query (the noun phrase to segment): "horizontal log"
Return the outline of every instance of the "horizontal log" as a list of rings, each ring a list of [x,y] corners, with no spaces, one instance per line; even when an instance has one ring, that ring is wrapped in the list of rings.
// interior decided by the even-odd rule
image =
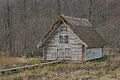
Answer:
[[[25,70],[29,68],[30,67],[35,67],[42,66],[50,64],[58,63],[60,61],[52,61],[54,62],[50,62],[39,64],[37,64],[25,66],[13,68],[0,70],[0,73],[4,74],[6,72],[11,71],[15,71],[19,69],[25,69]]]

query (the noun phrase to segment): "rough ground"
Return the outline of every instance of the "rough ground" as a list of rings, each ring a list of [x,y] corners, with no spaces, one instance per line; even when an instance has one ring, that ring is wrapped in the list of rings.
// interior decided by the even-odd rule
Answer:
[[[72,62],[68,64],[63,63],[59,64],[49,65],[45,67],[34,70],[29,71],[25,71],[21,73],[11,75],[7,76],[9,75],[0,76],[1,78],[1,80],[120,80],[120,53],[116,50],[117,51],[110,50],[106,50],[105,52],[105,56],[108,56],[103,59],[93,61],[89,61],[84,63],[79,64],[75,63],[72,63]]]

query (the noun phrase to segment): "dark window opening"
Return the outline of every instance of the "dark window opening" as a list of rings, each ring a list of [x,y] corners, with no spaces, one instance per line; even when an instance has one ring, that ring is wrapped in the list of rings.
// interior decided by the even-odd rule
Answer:
[[[59,43],[69,43],[69,40],[68,42],[69,38],[68,35],[62,36],[60,34],[59,39]]]
[[[62,49],[57,49],[57,58],[62,58]]]
[[[68,43],[68,38],[70,38],[66,35],[65,37],[64,35],[64,39],[65,43]]]
[[[59,38],[59,43],[63,43],[63,36],[60,35]]]

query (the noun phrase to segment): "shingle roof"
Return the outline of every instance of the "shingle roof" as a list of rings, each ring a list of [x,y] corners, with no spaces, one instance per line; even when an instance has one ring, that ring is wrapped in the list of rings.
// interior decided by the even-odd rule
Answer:
[[[90,23],[86,18],[79,18],[67,16],[62,15],[62,17],[66,20],[68,24],[73,25],[77,25],[87,27],[85,26],[92,27],[93,27]]]
[[[38,45],[38,47],[42,45],[48,40],[51,35],[52,37],[52,35],[59,26],[62,20],[66,22],[77,36],[89,46],[87,47],[100,47],[106,44],[106,43],[103,39],[94,28],[89,22],[87,19],[82,18],[78,18],[66,16],[63,15],[59,17],[56,22],[46,35]]]
[[[99,32],[95,32],[97,31],[92,27],[76,26],[73,27],[72,25],[71,28],[75,34],[79,37],[80,37],[80,39],[84,41],[88,46],[89,47],[100,47],[106,44],[106,43],[103,39],[98,33]]]

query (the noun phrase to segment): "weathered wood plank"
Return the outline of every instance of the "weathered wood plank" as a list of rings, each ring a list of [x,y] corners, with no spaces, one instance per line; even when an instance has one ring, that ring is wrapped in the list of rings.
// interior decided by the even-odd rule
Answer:
[[[29,68],[30,67],[35,67],[42,66],[50,64],[58,63],[60,61],[52,61],[54,62],[50,62],[39,64],[30,65],[19,67],[7,69],[0,70],[0,74],[1,72],[2,74],[9,71],[13,71],[12,72],[17,70],[20,69],[24,69],[25,70]]]
[[[60,54],[63,54],[63,58],[66,54],[70,56],[71,56],[71,60],[75,60],[79,59],[80,61],[80,57],[79,56],[82,52],[82,44],[80,44],[79,39],[70,32],[70,29],[67,28],[67,31],[60,31],[60,27],[65,27],[64,23],[63,25],[62,23],[59,28],[58,29],[58,30],[54,35],[48,42],[46,45],[47,47],[48,48],[44,50],[47,50],[45,52],[47,61],[48,60],[52,60],[57,58],[57,49],[62,49],[62,53]],[[68,44],[64,43],[59,43],[59,36],[61,35],[68,35],[69,37],[69,43]],[[71,53],[72,55],[65,53],[65,48],[70,48],[71,49]],[[75,54],[77,54],[79,55],[74,55]]]

